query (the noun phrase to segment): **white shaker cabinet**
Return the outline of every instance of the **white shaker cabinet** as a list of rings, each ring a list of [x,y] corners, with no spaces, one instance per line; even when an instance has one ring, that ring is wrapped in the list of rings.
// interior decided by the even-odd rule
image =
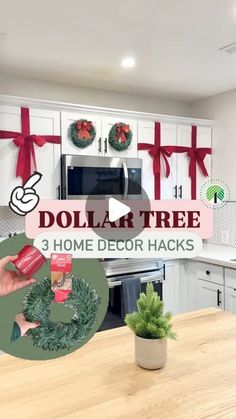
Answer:
[[[223,310],[224,308],[224,286],[199,279],[197,281],[197,308],[200,309],[206,308],[213,307],[219,308]]]
[[[164,308],[164,312],[170,311],[172,314],[176,314],[180,312],[180,293],[179,280],[180,282],[179,273],[179,261],[171,261],[165,261],[165,279],[163,282],[163,294]]]
[[[176,181],[178,190],[178,199],[191,199],[191,179],[189,176],[189,166],[190,160],[187,153],[176,153],[177,165],[177,177]],[[191,147],[192,143],[192,125],[178,125],[177,130],[177,146]],[[197,172],[196,183],[197,187],[196,194],[196,198],[200,199],[201,190],[204,183],[211,178],[211,155],[206,155],[204,162],[206,168],[209,176],[208,178],[205,177],[197,164],[196,174]],[[212,142],[212,131],[211,127],[197,127],[197,148],[211,148]]]
[[[41,199],[56,199],[60,182],[60,144],[47,143],[42,147],[34,146],[38,171],[43,174],[41,181],[37,184],[36,189]],[[10,196],[13,189],[17,186],[22,184],[21,178],[15,176],[19,148],[14,144],[12,139],[0,140],[0,166],[3,177],[1,184],[0,205],[8,205]],[[38,135],[60,135],[60,113],[56,111],[52,111],[41,109],[30,108],[30,133]],[[7,106],[0,105],[0,129],[3,130],[21,132],[21,107]]]
[[[82,155],[91,156],[118,157],[124,157],[137,158],[137,124],[136,120],[124,118],[123,116],[109,116],[88,112],[80,111],[79,108],[77,112],[62,112],[61,115],[62,143],[62,154]],[[92,122],[96,131],[96,136],[93,142],[84,148],[77,147],[72,141],[70,135],[71,124],[80,119],[85,119]],[[131,144],[126,150],[120,151],[115,150],[109,143],[109,134],[110,130],[114,124],[121,122],[129,125],[133,134]]]
[[[189,167],[190,161],[187,151],[180,153],[173,153],[168,160],[170,167],[170,175],[167,179],[165,175],[165,164],[162,156],[160,157],[161,165],[161,182],[160,186],[161,194],[161,199],[191,199],[191,179],[189,176]],[[161,123],[161,146],[176,146],[191,147],[192,143],[192,125],[178,125],[170,123]],[[139,156],[143,161],[143,186],[150,198],[154,199],[154,187],[153,160],[146,149],[145,151],[139,151]],[[155,123],[148,121],[138,121],[138,143],[144,143],[155,144]],[[211,127],[198,127],[197,134],[197,147],[211,148]],[[196,170],[197,176],[196,180],[197,184],[197,199],[199,199],[201,190],[203,183],[210,179],[211,173],[211,156],[207,155],[204,162],[210,178],[205,178],[200,170],[198,164]]]
[[[107,157],[118,157],[137,158],[137,121],[133,119],[129,119],[122,116],[104,116],[102,119],[102,136],[103,144],[102,142],[103,155]],[[120,122],[128,125],[132,131],[132,139],[131,143],[127,149],[122,151],[118,151],[113,148],[109,143],[109,134],[111,129],[113,125]]]
[[[93,156],[102,156],[102,130],[101,132],[102,126],[102,121],[101,116],[91,113],[82,112],[78,110],[77,112],[61,112],[61,120],[62,142],[62,154],[82,155]],[[94,141],[85,148],[80,148],[75,145],[71,139],[70,132],[72,123],[73,123],[80,119],[85,119],[92,122],[94,126],[96,131],[96,135]]]
[[[187,312],[203,308],[214,307],[224,309],[225,292],[224,281],[224,272],[223,267],[191,260],[184,260],[180,262],[180,275],[181,281],[180,283],[181,287],[180,291],[181,299],[181,312]]]
[[[231,269],[225,268],[225,310],[233,314],[236,314],[236,271],[235,269]]]
[[[173,153],[171,157],[168,160],[171,170],[168,179],[165,175],[165,165],[162,156],[160,157],[161,169],[161,173],[160,177],[161,181],[161,199],[174,199],[175,190],[176,182],[176,154]],[[153,159],[149,154],[148,150],[139,150],[138,155],[143,161],[142,184],[143,187],[150,199],[154,199],[155,195],[154,193],[155,189],[154,177],[153,168]],[[155,145],[155,123],[148,121],[138,121],[138,143],[147,143]],[[163,123],[161,125],[161,146],[170,145],[176,145],[176,132],[177,128],[175,124]]]
[[[236,314],[236,288],[233,288],[225,287],[225,311],[232,313],[232,314]]]

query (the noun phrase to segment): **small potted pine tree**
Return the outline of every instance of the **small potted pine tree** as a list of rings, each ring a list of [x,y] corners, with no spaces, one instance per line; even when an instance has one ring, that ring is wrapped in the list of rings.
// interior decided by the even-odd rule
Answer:
[[[138,301],[137,302],[138,311],[130,314],[126,314],[125,321],[126,325],[135,333],[135,361],[140,366],[147,369],[159,369],[165,366],[167,358],[167,338],[176,339],[176,334],[172,331],[171,316],[169,312],[163,314],[164,304],[158,295],[155,291],[152,283],[148,283],[146,287],[146,293],[141,293]]]

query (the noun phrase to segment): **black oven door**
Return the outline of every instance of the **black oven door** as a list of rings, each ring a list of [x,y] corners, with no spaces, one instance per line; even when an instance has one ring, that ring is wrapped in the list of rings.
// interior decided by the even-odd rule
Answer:
[[[122,297],[123,299],[122,290],[122,278],[126,278],[126,275],[120,275],[115,277],[108,279],[109,287],[109,303],[107,312],[102,324],[98,331],[101,331],[124,326],[124,316],[122,312]],[[163,294],[163,289],[162,291],[163,283],[163,268],[156,271],[151,271],[147,273],[137,274],[131,274],[127,276],[131,276],[140,277],[141,285],[141,292],[145,292],[147,282],[152,282],[155,290],[162,300]]]

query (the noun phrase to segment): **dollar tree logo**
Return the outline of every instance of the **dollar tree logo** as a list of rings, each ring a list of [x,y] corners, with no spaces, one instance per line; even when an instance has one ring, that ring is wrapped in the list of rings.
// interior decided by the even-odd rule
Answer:
[[[217,180],[211,180],[213,181],[209,181],[204,184],[201,190],[201,199],[204,203],[207,206],[214,209],[217,209],[222,207],[228,203],[230,199],[230,191],[228,187],[223,181]]]
[[[225,192],[222,186],[218,185],[212,185],[207,188],[206,195],[207,200],[216,204],[217,204],[219,200],[221,202],[223,201],[225,196]]]

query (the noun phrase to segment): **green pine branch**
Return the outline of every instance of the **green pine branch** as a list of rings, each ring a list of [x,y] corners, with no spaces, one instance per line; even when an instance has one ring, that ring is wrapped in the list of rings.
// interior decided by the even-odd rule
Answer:
[[[130,329],[138,336],[147,339],[161,339],[167,337],[172,339],[176,339],[176,334],[173,332],[171,322],[170,324],[171,317],[171,313],[168,312],[164,314],[163,312],[164,308],[164,304],[163,302],[155,291],[152,283],[148,283],[146,287],[146,293],[141,293],[138,301],[137,302],[138,311],[130,314],[126,315],[125,322]]]
[[[46,278],[34,285],[26,295],[23,302],[24,308],[24,313],[26,320],[33,322],[40,321],[40,327],[34,329],[30,329],[27,334],[33,341],[34,345],[43,349],[50,350],[68,349],[77,344],[87,337],[95,324],[97,312],[100,301],[95,290],[91,285],[82,278],[72,278],[72,291],[69,295],[64,305],[73,309],[73,316],[70,323],[58,322],[53,322],[49,319],[51,306],[54,299],[54,294],[51,288],[51,283],[50,279]]]

